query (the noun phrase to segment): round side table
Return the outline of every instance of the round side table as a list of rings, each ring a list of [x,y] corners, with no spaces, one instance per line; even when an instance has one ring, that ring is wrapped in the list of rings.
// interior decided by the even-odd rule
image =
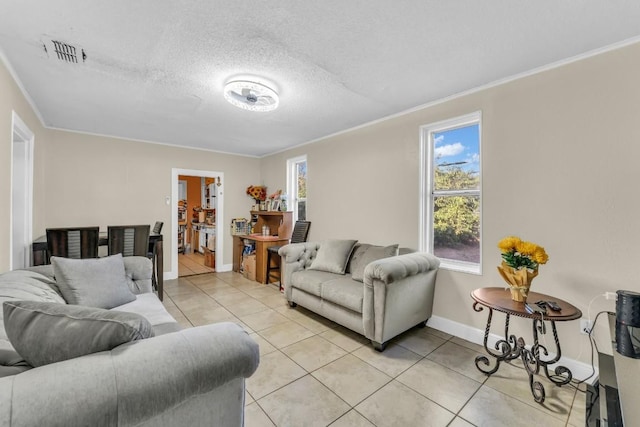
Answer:
[[[567,302],[551,296],[534,292],[529,292],[527,303],[534,306],[537,301],[555,301],[560,307],[561,311],[553,311],[547,308],[547,314],[529,313],[525,307],[525,303],[513,301],[509,290],[497,287],[478,288],[471,293],[471,297],[474,301],[473,308],[476,312],[482,312],[486,306],[489,311],[483,342],[485,350],[495,363],[493,367],[489,357],[483,355],[476,357],[475,362],[477,369],[489,376],[498,371],[501,362],[521,358],[529,377],[529,385],[535,401],[541,404],[545,399],[545,392],[543,384],[535,380],[534,375],[539,374],[541,370],[550,381],[559,386],[569,383],[572,378],[572,373],[568,368],[559,365],[554,369],[553,374],[549,373],[548,366],[557,363],[561,357],[561,349],[555,322],[579,319],[582,315],[581,311],[571,304]],[[530,348],[526,347],[524,338],[509,334],[509,322],[512,315],[532,320],[533,342]],[[494,310],[506,314],[504,329],[504,338],[498,340],[492,350],[488,345],[488,339]],[[551,359],[545,359],[549,354],[548,348],[539,343],[539,334],[546,334],[545,321],[550,323],[556,348],[556,355]]]

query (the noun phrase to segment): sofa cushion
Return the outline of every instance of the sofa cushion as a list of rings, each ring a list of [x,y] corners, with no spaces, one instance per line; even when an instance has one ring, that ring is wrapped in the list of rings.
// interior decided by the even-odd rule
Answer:
[[[72,259],[57,257],[50,257],[53,267],[58,288],[68,304],[72,304],[109,309],[136,300],[135,296],[131,291],[128,285],[123,259],[121,253],[103,258],[93,259]]]
[[[295,271],[291,276],[290,286],[304,291],[317,297],[321,297],[321,286],[326,282],[343,276],[322,271],[308,270]]]
[[[42,274],[33,271],[23,270],[13,270],[0,275],[0,303],[4,300],[27,300],[57,302],[64,303],[65,301],[59,293],[55,281]]]
[[[365,267],[370,263],[377,260],[397,255],[399,244],[385,246],[387,247],[367,245],[361,245],[355,249],[350,263],[351,279],[361,282],[363,282]]]
[[[344,274],[350,256],[357,241],[358,240],[328,240],[321,242],[316,258],[314,258],[309,269],[313,270],[317,270],[340,274]]]
[[[322,284],[321,293],[322,300],[328,301],[356,312],[362,313],[363,309],[363,305],[364,287],[363,283],[352,280],[351,278],[347,276],[328,281]]]
[[[137,295],[135,301],[116,307],[112,310],[124,312],[136,313],[146,318],[152,326],[156,336],[169,332],[174,332],[181,329],[177,322],[168,312],[162,303],[155,294],[149,293]],[[165,325],[169,324],[174,324],[170,327]]]
[[[124,343],[154,336],[152,326],[144,317],[137,314],[113,311],[96,308],[45,302],[29,301],[6,301],[3,305],[5,328],[10,341],[14,348],[30,365],[35,367],[70,359],[92,353],[109,350]]]
[[[6,376],[15,375],[31,368],[24,358],[18,354],[8,340],[0,340],[0,378]],[[4,327],[3,332],[4,334]]]
[[[12,375],[18,372],[29,368],[29,365],[24,360],[14,349],[7,336],[4,324],[4,318],[2,314],[2,302],[9,301],[26,300],[65,303],[64,299],[59,295],[54,281],[50,278],[33,271],[19,270],[13,270],[0,275],[0,377],[8,375]]]

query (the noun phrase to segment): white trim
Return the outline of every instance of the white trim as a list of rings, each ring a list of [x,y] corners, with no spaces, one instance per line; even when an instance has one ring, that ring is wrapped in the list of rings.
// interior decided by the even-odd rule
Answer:
[[[473,263],[454,260],[441,259],[440,268],[471,274],[482,275],[482,228],[483,218],[482,209],[483,205],[482,198],[483,172],[482,139],[482,111],[475,112],[425,125],[419,126],[419,145],[420,164],[419,179],[419,251],[433,253],[432,240],[428,235],[433,232],[432,199],[431,190],[433,186],[433,172],[429,166],[433,164],[433,153],[431,135],[436,132],[468,126],[474,124],[478,124],[478,137],[480,161],[479,168],[480,185],[478,190],[472,193],[479,193],[480,203],[479,209],[480,213],[479,231],[480,235],[480,258],[477,264]],[[467,191],[460,191],[461,194]]]
[[[31,244],[33,240],[33,203],[34,145],[35,135],[19,116],[16,112],[12,110],[12,120],[10,140],[11,142],[10,155],[11,159],[10,166],[10,194],[9,211],[10,215],[9,222],[10,231],[9,236],[9,268],[13,269],[13,230],[14,226],[13,209],[13,199],[14,183],[13,179],[14,165],[14,146],[16,142],[14,139],[14,133],[18,135],[21,140],[24,141],[26,154],[26,169],[25,173],[26,189],[26,213],[27,217],[25,220],[25,239],[28,246],[25,248],[26,256],[31,256],[32,251]],[[28,261],[27,266],[32,265]]]
[[[44,127],[50,129],[104,137],[162,145],[180,148],[193,149],[223,154],[228,154],[254,158],[263,158],[288,151],[297,148],[374,125],[379,123],[438,105],[462,97],[511,82],[523,78],[551,70],[611,51],[617,50],[636,43],[640,42],[640,36],[637,36],[598,48],[554,62],[500,79],[436,100],[374,120],[343,130],[262,155],[253,155],[234,153],[187,146],[136,139],[72,130],[50,126],[46,124],[41,113],[18,77],[1,47],[0,48],[0,58],[11,75],[25,98]]]
[[[216,243],[215,266],[223,266],[224,270],[216,267],[216,271],[226,271],[227,265],[223,265],[224,243],[225,228],[224,225],[224,188],[225,185],[224,172],[187,169],[176,168],[172,168],[171,191],[171,241],[172,253],[171,270],[164,275],[168,279],[174,279],[178,277],[178,244],[177,240],[178,226],[178,179],[179,175],[202,177],[220,177],[221,185],[218,187],[216,205]]]
[[[43,127],[47,127],[44,120],[42,115],[20,79],[14,69],[11,65],[1,46],[0,48],[0,61],[2,61],[6,68],[29,105],[39,120]]]
[[[483,345],[484,331],[452,320],[437,316],[432,316],[426,324],[430,327],[479,345]],[[575,380],[581,380],[590,376],[592,372],[592,366],[583,362],[564,357],[560,358],[559,364],[570,369]],[[488,339],[488,346],[494,346],[497,341],[505,338],[490,332]],[[595,374],[585,382],[592,385],[598,378],[598,367],[595,367]],[[550,352],[548,357],[551,359],[556,355]]]
[[[640,36],[636,36],[610,45],[595,49],[564,59],[503,78],[451,95],[377,119],[346,129],[342,130],[270,153],[259,157],[261,158],[281,153],[345,134],[412,113],[429,108],[463,97],[524,78],[548,71],[602,54],[611,51],[617,50],[636,43],[640,42]]]
[[[175,148],[185,149],[208,152],[212,153],[228,155],[258,159],[265,156],[260,156],[216,150],[198,147],[188,146],[176,144],[133,138],[114,135],[103,134],[92,132],[68,129],[49,126],[44,126],[48,129],[59,131],[68,132],[77,134],[86,135],[104,138],[108,138],[125,141],[137,142],[170,147]]]
[[[293,212],[293,220],[294,222],[298,220],[298,212],[297,205],[298,201],[297,194],[297,175],[294,171],[294,165],[304,162],[307,163],[306,167],[307,171],[307,178],[308,180],[308,163],[307,156],[306,154],[287,159],[286,168],[286,175],[287,201],[287,210]],[[304,208],[308,209],[308,203]]]

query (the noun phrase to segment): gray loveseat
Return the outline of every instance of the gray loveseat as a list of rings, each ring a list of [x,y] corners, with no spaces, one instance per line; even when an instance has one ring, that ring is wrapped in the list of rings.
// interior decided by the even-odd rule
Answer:
[[[147,319],[155,333],[154,337],[128,342],[112,349],[32,368],[15,350],[5,332],[5,325],[0,315],[0,426],[211,426],[242,426],[244,414],[245,379],[253,374],[259,363],[258,345],[239,326],[232,323],[220,323],[182,330],[152,291],[151,284],[152,264],[145,257],[126,257],[124,261],[128,287],[135,295],[135,300],[111,309],[120,312],[137,313]],[[16,306],[24,300],[66,304],[56,283],[51,265],[27,270],[11,271],[0,275],[0,309],[5,301]],[[80,306],[65,306],[76,309],[87,309]]]
[[[410,252],[407,248],[398,250],[397,245],[384,248],[365,244],[356,244],[351,251],[340,241],[298,243],[283,246],[279,251],[282,261],[283,276],[282,282],[289,305],[293,308],[298,304],[362,335],[371,340],[375,349],[383,351],[389,340],[412,327],[425,325],[432,312],[435,284],[439,263],[437,258],[427,253]],[[322,253],[323,245],[332,246],[329,252]],[[343,269],[339,268],[343,255],[347,257]],[[325,262],[328,257],[333,259],[318,265],[321,256]]]

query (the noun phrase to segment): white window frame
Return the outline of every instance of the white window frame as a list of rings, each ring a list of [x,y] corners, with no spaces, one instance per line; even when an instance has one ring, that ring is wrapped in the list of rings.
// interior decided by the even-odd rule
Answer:
[[[478,111],[466,115],[426,125],[420,127],[420,196],[419,251],[433,253],[433,206],[435,194],[433,190],[434,178],[433,162],[434,150],[433,134],[444,131],[476,124],[478,125],[479,139],[479,152],[480,160],[479,164],[480,182],[478,190],[469,190],[448,192],[440,191],[437,195],[457,194],[462,195],[477,195],[480,200],[480,223],[479,227],[480,243],[480,258],[478,264],[468,262],[446,259],[441,259],[440,268],[473,274],[482,275],[482,181],[482,113]]]
[[[307,163],[307,180],[308,178],[308,170],[307,155],[301,155],[287,160],[287,196],[288,210],[293,210],[293,218],[294,222],[298,220],[298,204],[301,199],[298,199],[298,184],[297,165],[303,162]],[[306,213],[308,217],[308,204],[306,204]],[[304,202],[308,201],[305,197]]]

